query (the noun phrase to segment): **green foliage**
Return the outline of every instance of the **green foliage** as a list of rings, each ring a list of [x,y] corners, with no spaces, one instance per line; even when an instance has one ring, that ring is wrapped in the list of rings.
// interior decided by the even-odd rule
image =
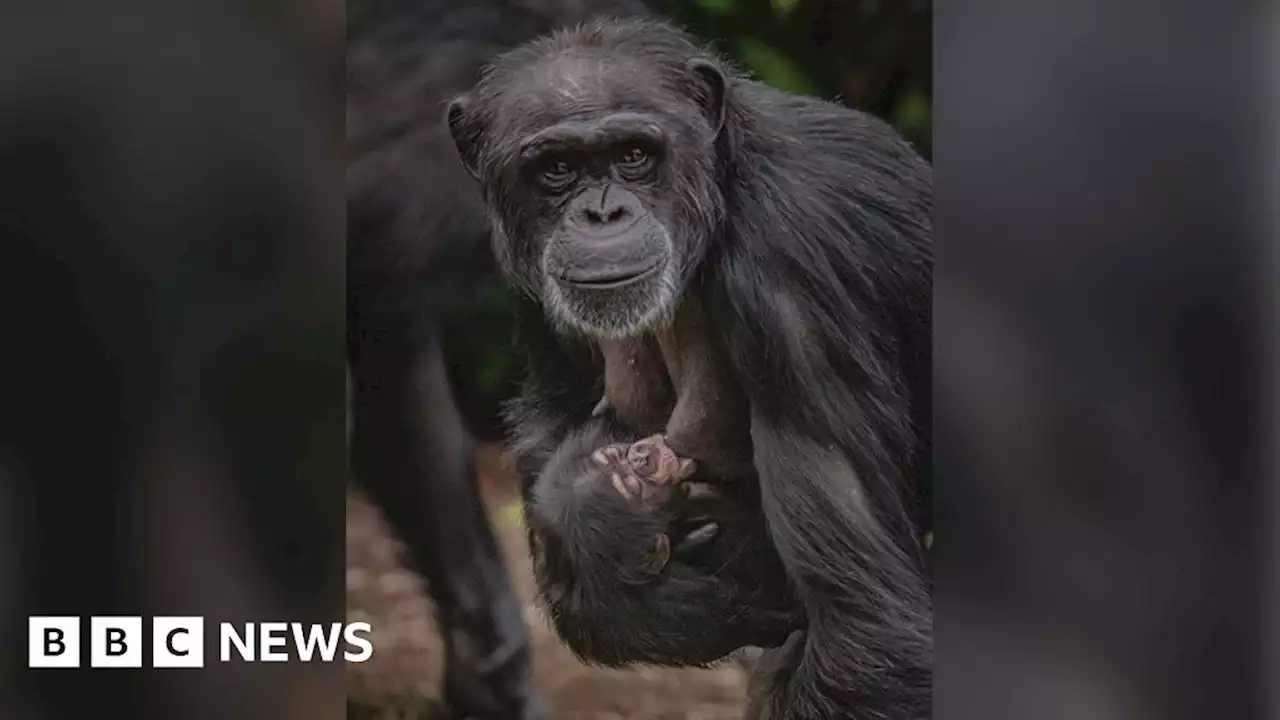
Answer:
[[[771,4],[776,14],[780,16],[785,16],[798,5],[798,0],[772,0]]]
[[[881,37],[894,37],[908,30],[928,36],[931,25],[931,3],[916,1],[908,14],[899,13],[896,6],[884,0],[651,0],[652,5],[697,35],[706,38],[754,78],[784,90],[839,100],[881,116],[893,124],[928,158],[931,153],[931,78],[927,77],[931,58],[911,56],[908,45],[876,42]],[[848,27],[814,27],[848,3],[853,9]],[[865,86],[857,80],[866,76],[877,80],[860,96],[850,96],[850,89]],[[819,34],[825,42],[815,43],[814,36]]]
[[[509,349],[511,342],[507,329],[514,309],[515,297],[514,292],[504,285],[497,285],[489,292],[470,319],[473,337],[477,334],[487,335],[490,342],[501,343]],[[512,378],[520,371],[514,353],[505,351],[495,353],[476,365],[478,386],[485,394],[501,395],[511,389]]]
[[[516,391],[522,368],[513,346],[512,329],[517,297],[514,290],[501,283],[496,283],[475,307],[451,321],[446,329],[446,354],[465,412],[476,412],[490,417],[469,417],[470,421],[483,423],[491,421],[500,403]]]
[[[927,157],[931,156],[932,108],[930,100],[923,92],[913,92],[902,95],[893,117],[888,118],[899,130],[909,140],[916,146],[917,150]]]
[[[725,14],[730,12],[734,9],[735,0],[694,0],[699,7],[705,11],[712,14]]]
[[[738,42],[738,53],[745,67],[759,80],[780,89],[795,93],[811,95],[816,94],[816,88],[810,78],[794,59],[766,42],[755,38],[744,38]]]

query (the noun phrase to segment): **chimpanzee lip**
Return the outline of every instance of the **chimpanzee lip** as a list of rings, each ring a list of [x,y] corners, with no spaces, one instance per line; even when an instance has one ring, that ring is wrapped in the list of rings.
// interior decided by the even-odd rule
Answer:
[[[605,274],[596,275],[589,279],[571,277],[568,273],[561,274],[558,278],[561,282],[573,288],[594,291],[620,289],[647,280],[662,270],[665,262],[660,261],[638,270],[628,268]]]

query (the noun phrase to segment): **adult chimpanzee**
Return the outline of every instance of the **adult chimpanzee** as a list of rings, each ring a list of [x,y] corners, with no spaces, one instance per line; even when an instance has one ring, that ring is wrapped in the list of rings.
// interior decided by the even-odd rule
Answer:
[[[537,35],[600,12],[629,13],[642,10],[638,0],[354,0],[348,3],[347,97],[348,191],[348,344],[352,397],[352,462],[354,475],[371,493],[407,545],[409,558],[424,574],[436,603],[446,649],[445,699],[458,716],[502,720],[541,717],[545,714],[531,692],[527,630],[474,485],[470,441],[454,401],[441,353],[442,327],[449,314],[467,308],[497,275],[489,249],[486,213],[438,119],[445,99],[471,85],[486,60]]]
[[[921,551],[914,484],[930,465],[931,170],[884,122],[827,102],[786,94],[739,77],[682,33],[658,22],[593,22],[532,42],[494,61],[476,88],[448,106],[448,124],[463,162],[482,185],[490,208],[496,252],[505,274],[537,301],[523,322],[530,374],[512,413],[535,564],[557,629],[578,654],[601,663],[701,664],[743,644],[770,646],[752,714],[772,718],[918,718],[930,715],[932,640],[930,585]],[[707,310],[704,341],[724,353],[735,390],[745,403],[749,435],[732,453],[750,458],[750,472],[700,478],[718,486],[723,498],[693,501],[676,488],[689,468],[667,466],[662,483],[617,482],[621,447],[652,431],[598,406],[605,387],[601,343],[649,343],[691,299]],[[653,558],[655,535],[674,538],[674,556]]]

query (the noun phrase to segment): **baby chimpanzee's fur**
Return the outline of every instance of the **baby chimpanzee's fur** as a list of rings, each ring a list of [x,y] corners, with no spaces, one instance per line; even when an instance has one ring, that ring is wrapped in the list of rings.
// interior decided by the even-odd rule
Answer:
[[[561,636],[582,656],[603,663],[703,664],[741,645],[772,646],[752,714],[768,718],[925,718],[931,711],[932,622],[930,588],[919,543],[917,481],[930,469],[931,170],[886,123],[830,103],[780,92],[737,76],[684,34],[660,23],[594,22],[535,41],[496,60],[474,90],[449,105],[448,125],[464,165],[483,186],[494,229],[494,247],[505,275],[537,301],[522,324],[530,374],[512,417],[539,582]],[[617,452],[600,449],[632,443],[652,432],[612,413],[593,414],[605,384],[598,344],[661,333],[689,297],[706,309],[703,339],[720,353],[742,399],[750,443],[736,449],[753,470],[746,481],[719,483],[723,496],[704,508],[664,484],[615,483]],[[665,563],[655,562],[654,537],[666,533],[676,544]],[[713,524],[719,535],[683,554],[678,548]]]

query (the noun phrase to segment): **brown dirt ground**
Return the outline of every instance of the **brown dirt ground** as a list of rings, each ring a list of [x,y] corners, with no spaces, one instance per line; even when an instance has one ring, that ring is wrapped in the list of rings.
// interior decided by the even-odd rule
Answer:
[[[610,670],[591,668],[581,663],[561,644],[533,598],[534,588],[513,476],[497,450],[485,447],[478,460],[480,480],[493,525],[503,545],[533,635],[536,683],[553,707],[557,720],[737,720],[742,717],[747,687],[746,675],[734,664],[711,670],[649,668]],[[438,697],[441,671],[441,647],[436,631],[433,610],[421,580],[399,564],[401,545],[389,535],[376,509],[353,490],[347,509],[347,601],[349,621],[366,620],[372,624],[375,654],[367,663],[347,665],[347,686],[350,718],[424,720],[435,715],[432,698]]]

